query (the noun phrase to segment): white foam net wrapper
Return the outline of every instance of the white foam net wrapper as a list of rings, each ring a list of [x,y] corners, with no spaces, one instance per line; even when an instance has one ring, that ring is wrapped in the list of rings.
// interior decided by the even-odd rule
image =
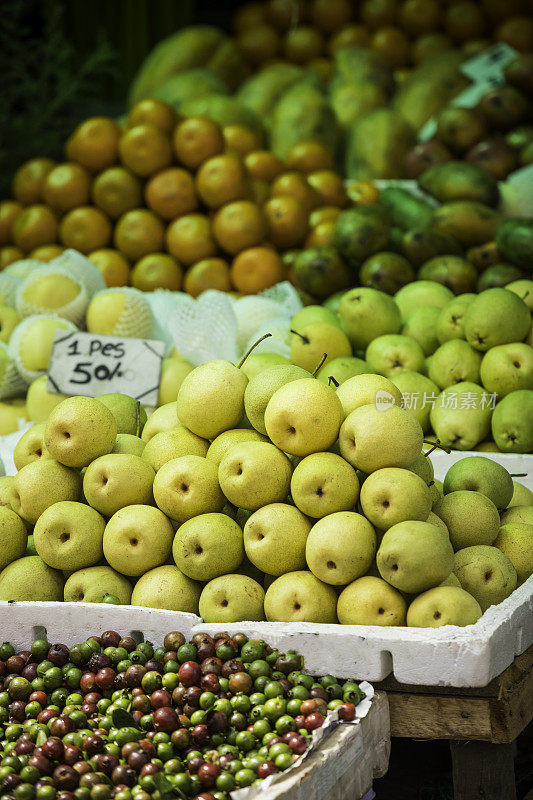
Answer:
[[[150,305],[144,293],[136,289],[129,287],[114,287],[95,294],[93,300],[103,295],[120,292],[125,296],[126,300],[124,308],[113,329],[110,333],[117,336],[145,338],[149,337],[153,327],[154,319]]]
[[[151,292],[147,292],[145,296],[150,306],[153,316],[153,326],[149,338],[164,341],[169,352],[174,343],[168,327],[168,322],[176,312],[177,306],[184,293],[162,289],[158,289]]]
[[[245,353],[260,338],[268,333],[271,334],[269,338],[265,339],[254,348],[253,353],[256,354],[269,352],[278,354],[287,358],[290,356],[290,318],[277,316],[267,319],[260,325],[252,335],[246,344],[244,351]]]
[[[4,342],[0,342],[0,370],[3,370],[0,379],[0,400],[15,396],[25,391],[26,387],[26,383],[19,373],[7,346]]]
[[[18,312],[23,318],[35,314],[53,313],[72,322],[78,326],[82,326],[85,321],[85,313],[89,300],[86,285],[76,272],[67,267],[49,264],[32,271],[17,289],[15,305]],[[58,308],[52,308],[30,302],[28,296],[32,287],[39,283],[40,279],[56,275],[65,277],[76,284],[79,292],[73,300]]]
[[[47,262],[43,262],[39,260],[30,258],[26,259],[22,259],[11,264],[3,271],[8,274],[19,278],[24,279],[34,270],[46,265]]]
[[[55,314],[45,314],[41,315],[33,315],[26,318],[20,322],[14,330],[11,336],[8,347],[9,353],[14,363],[19,374],[24,380],[26,384],[29,384],[45,373],[47,369],[37,370],[31,370],[25,366],[22,358],[21,351],[26,334],[36,320],[43,319],[54,319],[60,321],[62,329],[69,330],[77,330],[76,325],[68,320],[62,318]]]
[[[22,283],[22,279],[20,277],[7,273],[5,270],[0,273],[0,295],[2,302],[11,307],[14,307],[16,294],[18,287]]]
[[[85,256],[73,249],[67,249],[60,255],[49,262],[50,266],[56,266],[64,268],[83,282],[89,299],[97,292],[106,289],[104,277],[96,265]]]

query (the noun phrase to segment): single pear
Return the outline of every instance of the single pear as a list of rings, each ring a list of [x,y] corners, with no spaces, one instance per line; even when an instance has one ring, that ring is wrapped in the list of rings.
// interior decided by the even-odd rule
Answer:
[[[154,411],[149,417],[142,431],[141,438],[147,443],[156,434],[166,430],[174,428],[181,423],[177,416],[177,403],[174,401],[161,406]]]
[[[293,316],[291,320],[291,327],[298,329],[313,323],[326,323],[339,326],[340,325],[338,316],[327,308],[325,306],[312,304],[304,307]]]
[[[223,359],[215,359],[197,367],[185,377],[178,392],[177,405],[177,412],[180,422],[200,437],[212,439],[224,431],[237,426],[244,414],[244,393],[249,379],[238,367]]]
[[[120,509],[133,504],[151,504],[153,500],[153,494],[152,490],[155,474],[154,470],[140,456],[124,454],[115,454],[111,453],[100,457],[91,462],[85,471],[83,479],[83,489],[85,498],[89,505],[109,518]]]
[[[409,520],[427,521],[432,505],[430,490],[424,480],[413,472],[407,469],[393,468],[385,468],[377,470],[367,477],[361,488],[360,501],[363,512],[370,522],[382,531],[386,531],[395,524]]]
[[[8,508],[13,511],[12,504],[13,495],[12,494],[14,486],[15,478],[14,476],[0,476],[0,506]],[[27,523],[23,520],[24,523],[27,527]]]
[[[359,625],[400,626],[405,625],[406,615],[406,602],[401,593],[379,577],[367,575],[359,578],[345,587],[339,596],[337,606],[337,611],[339,623],[345,625]]]
[[[341,297],[338,308],[341,325],[352,345],[355,350],[365,350],[372,340],[384,334],[394,334],[399,332],[401,325],[400,311],[397,305],[389,295],[376,289],[367,287],[359,287],[350,290]]]
[[[421,592],[436,586],[452,572],[454,565],[454,557],[452,545],[443,535],[442,531],[430,523],[419,521],[406,521],[394,525],[385,532],[376,556],[376,562],[381,576],[389,583],[399,590],[412,594]]]
[[[157,405],[162,406],[170,402],[175,401],[180,387],[185,377],[194,369],[193,365],[181,356],[173,356],[163,360],[161,370],[158,399]]]
[[[138,456],[142,456],[146,443],[139,437],[129,434],[118,434],[111,452],[117,454],[126,454]]]
[[[68,397],[65,394],[49,392],[46,388],[49,376],[43,375],[36,379],[29,385],[26,398],[26,402],[28,417],[34,423],[45,422],[53,409],[60,403]]]
[[[377,337],[366,348],[365,359],[371,371],[382,375],[390,379],[394,376],[404,371],[411,371],[418,372],[423,368],[425,357],[422,347],[414,338],[398,334],[390,334]]]
[[[500,345],[492,348],[486,352],[481,363],[480,371],[481,381],[489,393],[496,394],[501,398],[516,390],[533,390],[533,348],[522,342],[513,342],[515,343]]]
[[[136,583],[131,596],[131,605],[189,613],[198,615],[198,606],[202,588],[200,584],[187,577],[175,565],[161,565],[143,574]]]
[[[468,305],[475,299],[477,295],[472,293],[465,293],[455,297],[441,309],[437,323],[436,330],[439,342],[442,343],[455,339],[465,339],[464,326],[464,318]]]
[[[531,315],[528,307],[520,297],[504,288],[496,287],[482,291],[467,308],[465,316],[465,333],[467,341],[477,350],[486,351],[495,346],[512,342],[520,342],[525,338],[531,325]]]
[[[513,494],[508,506],[508,508],[515,506],[533,506],[533,491],[518,481],[513,481]]]
[[[223,493],[232,504],[238,507],[254,511],[271,503],[283,502],[288,495],[291,481],[292,468],[291,463],[286,455],[271,443],[251,441],[234,445],[225,454],[218,468],[218,479]]]
[[[117,433],[122,434],[126,433],[138,436],[140,436],[147,420],[147,416],[145,408],[132,397],[125,394],[117,393],[110,393],[97,396],[96,399],[107,407],[112,413],[116,423]]]
[[[307,538],[312,525],[308,518],[293,506],[281,503],[273,503],[257,510],[248,519],[244,528],[244,545],[246,554],[251,563],[265,573],[277,576],[305,568],[305,550]]]
[[[453,292],[443,285],[435,281],[427,280],[417,280],[406,285],[399,289],[393,297],[400,311],[402,321],[405,322],[410,313],[421,306],[435,306],[441,308],[445,307],[454,297]]]
[[[212,462],[195,454],[172,459],[164,464],[157,473],[153,485],[154,498],[157,505],[167,516],[176,521],[182,523],[201,514],[221,511],[226,501],[219,484],[217,466]]]
[[[69,501],[62,501],[49,506],[39,517],[33,532],[35,548],[38,554],[46,564],[56,569],[74,571],[97,564],[103,557],[103,538],[106,521],[96,510],[82,503]]]
[[[437,514],[432,511],[428,516],[426,522],[433,524],[437,527],[449,538],[449,530],[444,522]]]
[[[179,527],[174,539],[172,550],[174,560],[179,569],[192,579],[206,582],[222,575],[234,572],[240,565],[244,556],[243,534],[239,525],[227,515],[220,513],[206,513],[190,519]]]
[[[339,436],[339,443],[342,456],[354,467],[368,473],[384,467],[397,467],[408,468],[420,454],[423,438],[423,432],[419,423],[410,412],[393,404],[386,411],[382,411],[375,405],[364,405],[351,412],[342,425]]]
[[[314,322],[297,328],[291,327],[291,348],[290,357],[292,363],[312,373],[316,370],[324,355],[326,355],[325,364],[336,358],[352,356],[352,348],[349,340],[345,333],[338,326],[324,322]]]
[[[252,353],[245,361],[241,368],[250,381],[254,377],[269,367],[279,365],[286,365],[290,363],[289,359],[276,353],[264,352],[260,352],[258,353]]]
[[[0,572],[0,601],[62,601],[64,581],[61,572],[50,567],[37,555],[21,557],[12,562]]]
[[[483,442],[481,442],[473,448],[477,452],[500,452],[498,447],[493,440],[487,440]]]
[[[345,357],[340,357],[329,360],[321,367],[315,377],[320,381],[328,385],[340,385],[353,376],[369,372],[369,366],[364,360],[356,357],[347,356]]]
[[[500,519],[497,507],[489,498],[480,492],[465,490],[458,490],[445,495],[435,509],[435,514],[442,519],[448,529],[451,542],[456,551],[472,545],[492,545],[498,534]]]
[[[124,575],[136,577],[166,562],[171,552],[174,531],[168,518],[157,508],[146,505],[133,504],[120,509],[111,517],[106,526],[103,539],[104,556],[111,567]]]
[[[334,390],[313,378],[293,381],[284,385],[273,394],[267,405],[264,418],[267,433],[274,444],[289,455],[305,456],[311,453],[326,450],[337,440],[343,417],[342,406]]]
[[[228,450],[240,443],[247,442],[267,442],[268,438],[254,429],[242,428],[231,429],[222,433],[211,442],[206,454],[206,458],[214,463],[218,467]]]
[[[337,454],[328,452],[321,452],[312,454],[302,459],[297,465],[293,473],[290,484],[290,490],[293,502],[303,513],[312,518],[319,519],[336,512],[348,511],[354,508],[359,496],[359,480],[353,467]]]
[[[266,620],[273,622],[296,622],[335,623],[337,619],[336,609],[337,601],[337,595],[334,587],[325,584],[309,572],[303,570],[285,573],[272,582],[265,594],[264,605]]]
[[[94,566],[77,571],[68,577],[64,587],[64,601],[69,602],[102,603],[106,595],[113,595],[117,597],[121,605],[129,605],[132,593],[132,586],[128,579],[108,566]]]
[[[28,536],[25,524],[17,514],[5,505],[0,505],[0,570],[2,570],[15,560],[22,558],[25,554],[27,546]]]
[[[494,440],[502,452],[515,453],[533,453],[533,426],[531,422],[533,418],[533,390],[518,390],[510,393],[497,403],[492,416],[491,426]]]
[[[517,585],[517,572],[511,561],[501,550],[494,546],[482,545],[474,545],[458,551],[455,555],[454,573],[458,578],[463,589],[470,593],[478,602],[483,612],[491,606],[501,602],[510,595]]]
[[[424,375],[416,372],[409,371],[405,371],[393,376],[391,380],[396,387],[402,394],[402,405],[413,414],[420,424],[424,432],[430,431],[430,414],[432,406],[439,394],[439,388],[434,382]]]
[[[348,510],[331,514],[317,521],[311,529],[307,538],[305,555],[308,567],[314,575],[325,583],[337,586],[343,586],[365,574],[373,561],[376,551],[376,536],[373,526],[362,515]]]
[[[446,579],[439,584],[439,586],[452,586],[462,588],[459,580],[453,572],[446,578]],[[437,516],[436,519],[440,519]],[[443,524],[441,520],[441,524]],[[430,591],[432,590],[427,590]]]
[[[360,374],[348,379],[337,388],[337,394],[342,405],[345,418],[353,411],[363,405],[376,404],[386,408],[394,404],[400,406],[402,402],[402,394],[389,379],[381,375],[369,374]]]
[[[480,492],[490,498],[499,510],[507,508],[513,494],[513,484],[511,476],[505,468],[495,460],[482,456],[469,456],[459,460],[449,468],[444,479],[443,488],[444,494],[461,490],[469,490],[475,492]]]
[[[199,612],[204,622],[210,622],[224,624],[245,621],[259,621],[264,620],[264,603],[265,593],[261,585],[250,577],[242,574],[226,574],[213,579],[206,584],[201,593],[199,604]]]
[[[110,410],[96,399],[75,395],[64,400],[52,410],[46,423],[45,434],[45,444],[51,456],[58,461],[68,467],[84,467],[97,457],[111,452],[117,436],[117,428],[114,417]]]
[[[480,353],[472,348],[465,340],[455,339],[444,343],[433,353],[428,369],[428,376],[441,390],[463,381],[467,381],[475,383],[479,382],[482,357]]]
[[[14,449],[13,454],[13,459],[16,469],[19,470],[28,463],[43,458],[51,458],[51,457],[45,446],[44,440],[45,422],[34,425],[21,436]]]
[[[465,381],[450,386],[442,391],[432,408],[430,414],[431,425],[437,437],[443,445],[459,450],[470,450],[487,436],[490,429],[490,421],[492,412],[490,404],[490,397],[480,385]]]
[[[501,523],[505,524],[518,522],[522,523],[533,524],[533,505],[529,505],[527,506],[512,506],[501,513]]]
[[[11,497],[11,506],[16,513],[29,523],[35,524],[42,513],[51,505],[60,501],[75,501],[79,499],[82,486],[82,480],[79,472],[64,465],[52,459],[41,459],[25,465],[16,475],[13,485]]]
[[[278,365],[263,370],[259,375],[252,378],[246,388],[244,398],[246,414],[254,428],[261,434],[266,434],[264,416],[267,405],[273,395],[279,388],[292,381],[311,377],[310,373],[295,365]]]
[[[429,487],[431,492],[432,502],[432,511],[436,506],[441,500],[443,496],[443,486],[442,482],[435,478]]]
[[[426,455],[422,452],[410,466],[409,469],[423,479],[427,486],[434,480],[434,474],[433,465],[429,456]]]
[[[446,625],[465,626],[474,624],[482,615],[480,605],[474,597],[460,587],[439,585],[441,586],[430,589],[417,596],[411,603],[407,611],[407,625],[411,627],[440,627]]]
[[[143,459],[157,472],[166,463],[171,460],[185,456],[197,456],[205,459],[209,448],[209,441],[193,433],[183,426],[177,425],[174,427],[157,433],[148,440],[142,454]]]
[[[15,328],[22,319],[16,310],[7,305],[0,305],[0,341],[6,343],[7,345]]]
[[[494,546],[503,552],[509,559],[513,565],[517,573],[518,581],[519,585],[529,578],[533,573],[533,523],[510,522],[502,525],[499,530],[497,538],[493,542]]]
[[[437,333],[437,325],[442,309],[436,306],[426,305],[428,306],[421,306],[410,312],[402,326],[401,334],[413,338],[421,347],[426,357],[431,355],[439,346],[439,341]]]

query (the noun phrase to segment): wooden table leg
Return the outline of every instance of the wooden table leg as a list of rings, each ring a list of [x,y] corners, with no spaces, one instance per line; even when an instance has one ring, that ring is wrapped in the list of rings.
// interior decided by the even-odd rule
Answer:
[[[466,741],[451,741],[450,746],[452,758],[454,793],[454,800],[516,800],[516,793],[512,744],[492,744],[488,742]]]

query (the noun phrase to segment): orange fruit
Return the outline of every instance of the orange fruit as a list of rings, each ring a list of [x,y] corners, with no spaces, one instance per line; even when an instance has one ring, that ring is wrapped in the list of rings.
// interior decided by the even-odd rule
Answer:
[[[254,247],[241,251],[233,260],[230,271],[230,276],[234,287],[243,294],[255,294],[274,285],[282,280],[284,276],[284,266],[280,257],[273,249],[266,247]]]
[[[226,204],[218,210],[213,219],[212,224],[214,238],[222,249],[233,256],[242,250],[258,245],[267,237],[267,224],[265,216],[261,209],[253,201],[243,200]]]
[[[193,211],[198,207],[199,203],[193,178],[187,170],[176,167],[172,167],[155,174],[147,183],[145,189],[145,201],[149,208],[165,219],[169,220]]]
[[[22,259],[25,258],[25,254],[23,250],[18,247],[12,245],[8,245],[0,248],[0,270],[2,270],[10,264]]]
[[[166,249],[182,263],[188,266],[216,254],[217,246],[213,237],[211,222],[207,216],[198,213],[183,216],[171,222],[166,231]]]
[[[452,41],[446,34],[437,32],[424,34],[414,41],[411,47],[411,60],[416,66],[427,58],[432,56],[436,53],[452,49],[454,45]]]
[[[141,124],[128,129],[122,136],[119,142],[119,153],[122,164],[140,177],[147,177],[170,165],[173,158],[170,140],[167,134],[153,125]]]
[[[224,152],[224,139],[221,128],[215,121],[202,117],[191,117],[184,120],[177,125],[173,134],[173,146],[178,161],[187,168],[195,170],[204,162],[214,156]]]
[[[12,239],[12,233],[13,223],[22,210],[23,206],[19,202],[11,200],[0,201],[0,246],[9,243]]]
[[[118,156],[118,144],[121,134],[121,129],[115,121],[106,117],[91,117],[80,124],[66,142],[65,151],[68,160],[78,163],[94,172],[103,170],[115,163]]]
[[[271,196],[290,195],[297,198],[309,212],[323,203],[319,194],[308,182],[305,176],[298,172],[294,171],[287,171],[278,176],[271,184]]]
[[[24,205],[29,205],[37,203],[42,200],[42,185],[46,176],[56,164],[53,160],[46,158],[34,158],[26,162],[19,167],[15,173],[12,185],[13,198]]]
[[[149,253],[158,252],[163,249],[164,233],[164,224],[152,211],[142,208],[127,211],[117,222],[114,233],[114,245],[120,252],[132,261],[136,261]]]
[[[334,247],[334,236],[336,224],[335,220],[325,220],[313,227],[305,241],[304,248],[319,247]]]
[[[57,244],[51,244],[49,245],[43,245],[34,249],[34,250],[29,253],[29,258],[39,260],[44,262],[48,262],[56,258],[64,252],[65,247]]]
[[[142,201],[142,184],[139,178],[122,166],[114,166],[102,172],[94,179],[91,192],[93,203],[112,219],[117,219],[128,211],[141,205]]]
[[[382,55],[387,61],[392,68],[397,68],[405,65],[409,61],[410,45],[409,40],[401,29],[391,26],[378,29],[371,40],[370,47]]]
[[[273,153],[267,150],[262,150],[258,149],[246,154],[244,158],[244,162],[247,170],[252,179],[260,180],[270,182],[286,168],[283,162]]]
[[[107,248],[103,248],[89,253],[87,257],[94,263],[101,273],[108,288],[127,285],[130,271],[130,264],[124,255],[116,250]]]
[[[209,289],[215,289],[221,291],[230,291],[232,288],[230,277],[230,266],[225,260],[215,257],[200,260],[188,269],[185,275],[183,285],[183,289],[194,298]]]
[[[42,194],[44,202],[58,212],[62,213],[81,205],[88,203],[90,197],[91,177],[89,171],[78,163],[66,162],[57,165],[51,169],[44,179],[42,186]]]
[[[334,55],[336,51],[345,47],[363,47],[367,46],[369,39],[369,35],[368,31],[363,25],[353,23],[342,28],[331,37],[328,43],[327,49],[330,55]]]
[[[311,60],[317,58],[323,53],[324,47],[324,40],[322,34],[317,29],[310,26],[299,26],[291,29],[286,33],[283,44],[283,50],[286,57],[292,62],[299,64],[305,64]]]
[[[224,138],[226,151],[232,151],[244,156],[253,151],[259,150],[262,146],[262,139],[255,131],[243,125],[230,125],[224,127],[222,132]]]
[[[440,26],[441,14],[441,9],[438,0],[405,0],[400,9],[400,22],[402,27],[405,32],[413,36],[417,36],[437,30]]]
[[[134,266],[130,276],[131,285],[136,288],[142,291],[152,291],[156,289],[165,289],[173,291],[177,291],[181,289],[183,273],[181,267],[176,259],[172,256],[166,253],[150,253],[139,260]]]
[[[240,32],[236,40],[237,46],[247,61],[254,65],[258,65],[271,60],[278,54],[281,42],[279,33],[273,25],[266,23],[263,23]]]
[[[270,196],[270,186],[268,182],[260,180],[256,180],[252,179],[251,183],[252,197],[256,204],[261,206],[267,201]]]
[[[91,206],[81,206],[70,211],[62,218],[59,228],[59,239],[66,247],[75,249],[85,254],[106,246],[111,238],[112,228],[110,220],[101,210]]]
[[[321,206],[309,214],[309,223],[312,228],[315,227],[321,223],[330,220],[335,221],[338,217],[341,211],[339,207],[329,206]]]
[[[260,2],[247,2],[237,9],[233,18],[233,28],[238,33],[249,28],[254,27],[264,22],[266,12],[264,3]]]
[[[304,141],[296,144],[291,148],[285,160],[286,165],[289,169],[296,170],[307,174],[322,169],[332,169],[334,165],[332,153],[323,144],[313,141]]]
[[[249,177],[246,171],[243,160],[235,153],[226,153],[210,158],[202,164],[196,176],[196,185],[198,193],[203,201],[208,207],[216,209],[228,202],[245,198],[250,195],[250,186]]]
[[[266,202],[263,208],[267,218],[269,240],[276,246],[283,250],[296,247],[303,242],[308,232],[308,214],[306,209],[299,199],[290,195],[284,195],[271,198]]]
[[[323,31],[327,33],[332,33],[345,26],[349,23],[353,16],[353,12],[352,5],[349,0],[313,0],[310,11],[312,22]]]
[[[153,98],[147,98],[140,101],[133,106],[129,113],[127,121],[127,126],[131,128],[139,125],[143,125],[147,124],[156,127],[168,134],[171,134],[179,118],[177,113],[171,105],[161,100]]]
[[[396,21],[398,13],[398,4],[397,0],[364,0],[361,9],[360,17],[363,24],[372,30],[389,25],[393,25]]]
[[[533,18],[524,16],[514,16],[509,18],[499,26],[495,34],[496,41],[505,42],[519,52],[529,52],[533,50]]]
[[[482,37],[484,32],[485,27],[483,11],[479,7],[478,3],[467,0],[456,3],[446,10],[444,18],[444,28],[454,41],[459,42],[463,42],[470,39],[476,39]]]
[[[307,178],[308,183],[317,191],[321,198],[323,205],[336,206],[343,209],[348,203],[348,198],[344,182],[341,176],[331,170],[319,170],[308,175]]]
[[[42,245],[56,243],[58,231],[58,222],[54,213],[48,206],[37,204],[23,209],[14,221],[12,231],[12,240],[15,245],[27,253]]]

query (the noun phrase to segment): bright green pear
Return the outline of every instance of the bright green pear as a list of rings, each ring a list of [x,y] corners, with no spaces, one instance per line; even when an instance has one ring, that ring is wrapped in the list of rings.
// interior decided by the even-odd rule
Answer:
[[[456,296],[441,309],[437,323],[436,331],[438,339],[441,344],[454,339],[465,339],[464,326],[464,318],[468,305],[478,296],[470,292]]]
[[[464,490],[447,493],[434,509],[434,513],[442,519],[448,529],[451,542],[455,551],[474,545],[492,545],[497,536],[500,524],[498,509],[489,498],[480,492]]]
[[[264,370],[258,375],[251,379],[245,390],[244,399],[246,414],[254,429],[264,435],[266,431],[264,416],[267,405],[274,393],[285,384],[295,380],[312,377],[309,372],[295,365],[277,365]]]
[[[492,433],[494,440],[502,452],[517,453],[533,453],[533,390],[518,390],[510,393],[497,403],[492,416]]]
[[[482,357],[480,353],[472,348],[465,340],[455,339],[444,343],[434,352],[429,363],[428,376],[441,390],[463,381],[467,381],[475,383],[479,382]]]
[[[451,466],[446,474],[443,486],[444,495],[460,490],[469,490],[475,492],[480,492],[490,498],[499,510],[507,508],[513,494],[513,484],[511,476],[505,468],[495,460],[482,456],[470,456],[461,459]]]
[[[504,288],[496,287],[482,291],[468,307],[465,316],[464,326],[467,341],[476,349],[484,352],[495,346],[512,342],[521,342],[528,333],[531,323],[531,316],[529,308],[519,296]]]
[[[421,346],[425,356],[429,356],[436,350],[440,343],[437,334],[437,325],[441,312],[441,308],[434,306],[428,305],[419,307],[410,312],[403,325],[401,331],[402,335],[408,336],[414,339]]]
[[[438,585],[452,572],[454,565],[454,557],[452,545],[439,528],[429,523],[420,521],[406,521],[394,525],[384,534],[376,556],[377,567],[382,578],[399,590],[412,594],[421,592]]]
[[[359,625],[398,626],[405,625],[406,617],[406,602],[402,594],[381,578],[371,575],[367,575],[357,579],[345,587],[339,596],[337,606],[338,620],[340,624],[349,625]]]
[[[5,601],[61,601],[63,597],[63,590],[64,580],[61,572],[48,566],[37,554],[36,556],[24,556],[12,562],[0,572],[0,600]]]
[[[204,622],[211,622],[223,624],[245,621],[259,621],[264,620],[264,604],[265,592],[260,584],[247,575],[237,574],[226,574],[213,579],[206,584],[201,593],[199,604],[199,612]]]
[[[503,524],[500,528],[498,535],[493,545],[503,552],[509,559],[516,570],[519,584],[523,583],[526,580],[533,574],[533,524],[516,522]]]
[[[411,312],[422,306],[434,306],[442,308],[453,299],[454,296],[451,290],[436,281],[424,280],[420,280],[409,283],[398,290],[394,297],[395,302],[400,310],[402,321],[405,321]]]
[[[188,578],[175,565],[163,565],[150,570],[142,575],[136,583],[131,598],[131,605],[147,607],[194,614],[198,614],[198,606],[202,588],[201,584]]]
[[[454,573],[458,578],[463,589],[470,593],[478,602],[483,612],[493,605],[500,603],[510,595],[517,585],[517,572],[509,558],[495,546],[481,545],[476,545],[459,550],[455,555]]]
[[[412,601],[407,611],[407,626],[412,627],[440,627],[446,625],[465,626],[473,624],[481,617],[482,613],[480,606],[473,596],[460,587],[450,585],[446,586],[441,585],[420,594]]]
[[[303,570],[284,574],[271,583],[265,594],[264,606],[266,621],[277,622],[298,622],[335,623],[337,619],[336,609],[337,603],[337,595],[334,587],[326,584],[318,579],[310,572]]]
[[[390,378],[404,371],[418,372],[422,370],[425,360],[424,352],[420,344],[413,338],[407,335],[395,334],[385,334],[374,339],[366,349],[365,359],[371,371]]]
[[[118,434],[129,434],[140,436],[147,420],[147,416],[145,408],[133,398],[125,394],[117,393],[110,393],[97,396],[97,400],[105,405],[112,413],[116,423]]]
[[[365,287],[359,287],[350,290],[343,295],[339,303],[339,314],[342,327],[355,350],[365,350],[372,340],[381,335],[398,333],[401,326],[400,312],[394,300],[388,295],[376,289]]]

